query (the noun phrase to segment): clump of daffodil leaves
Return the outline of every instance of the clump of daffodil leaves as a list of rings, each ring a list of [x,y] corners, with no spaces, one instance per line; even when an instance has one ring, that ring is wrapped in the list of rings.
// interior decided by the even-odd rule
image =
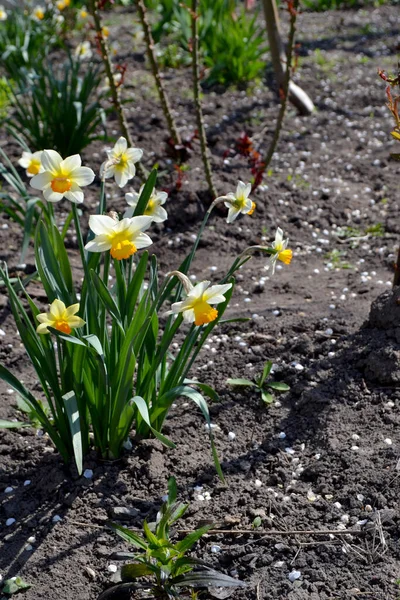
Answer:
[[[217,198],[206,213],[191,251],[181,265],[164,277],[159,276],[156,256],[148,251],[152,243],[150,228],[153,222],[160,223],[167,218],[165,192],[156,190],[157,172],[153,171],[138,193],[128,191],[126,213],[120,216],[107,210],[105,199],[105,180],[112,178],[121,189],[136,175],[136,164],[144,153],[138,148],[129,148],[125,139],[120,137],[100,168],[101,184],[98,210],[89,217],[89,232],[84,240],[77,206],[84,201],[84,188],[93,182],[96,174],[82,163],[79,155],[63,158],[53,150],[24,154],[20,164],[26,168],[32,187],[41,192],[50,207],[64,198],[70,202],[78,241],[83,278],[79,288],[73,277],[69,257],[54,217],[38,223],[34,244],[36,268],[49,304],[47,311],[41,311],[20,280],[15,287],[4,264],[0,265],[0,275],[8,291],[11,307],[20,337],[39,379],[41,390],[36,396],[26,388],[16,375],[0,364],[0,377],[17,392],[32,422],[38,423],[49,436],[66,462],[74,459],[80,474],[85,456],[92,446],[104,457],[115,458],[119,456],[133,429],[140,438],[154,436],[172,449],[174,442],[162,433],[164,423],[172,404],[180,397],[187,397],[200,408],[208,424],[210,420],[205,395],[216,401],[217,395],[208,385],[189,379],[190,370],[207,338],[222,319],[233,292],[235,272],[250,259],[254,252],[263,252],[270,256],[272,269],[278,259],[288,265],[292,256],[280,229],[271,247],[254,246],[243,251],[220,282],[202,281],[193,286],[188,275],[201,236],[213,208],[221,202],[229,207],[228,222],[232,222],[239,214],[251,214],[256,206],[249,198],[250,186],[240,181],[236,191]],[[170,349],[181,328],[186,336],[173,357]],[[223,479],[209,426],[212,451],[218,473]],[[1,422],[3,426],[16,427],[28,424]]]

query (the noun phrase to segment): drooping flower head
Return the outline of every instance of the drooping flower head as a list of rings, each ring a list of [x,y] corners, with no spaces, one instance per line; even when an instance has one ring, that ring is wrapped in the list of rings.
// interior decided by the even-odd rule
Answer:
[[[7,13],[3,6],[1,4],[0,9],[0,21],[4,21],[7,20]]]
[[[286,264],[290,264],[292,259],[293,254],[292,250],[287,248],[289,242],[288,238],[284,240],[283,237],[283,233],[282,229],[278,227],[276,232],[275,239],[272,245],[276,252],[275,254],[271,255],[270,260],[272,268],[272,272],[274,274],[277,260],[279,260]]]
[[[162,205],[164,205],[169,195],[165,192],[161,192],[154,189],[153,190],[143,214],[151,217],[153,222],[158,223],[162,223],[168,218],[168,214]],[[124,195],[128,205],[133,208],[127,210],[124,216],[127,217],[132,216],[144,188],[144,185],[140,187],[139,193],[131,192]]]
[[[62,11],[70,5],[70,0],[59,0],[56,2],[56,6],[58,10]]]
[[[197,326],[207,324],[215,320],[218,316],[218,310],[212,306],[226,301],[224,295],[232,286],[232,284],[214,285],[210,287],[210,281],[204,281],[193,286],[188,278],[180,272],[173,272],[182,280],[187,296],[183,301],[172,304],[171,308],[171,312],[176,314],[182,313],[184,320],[189,323],[193,323]]]
[[[54,150],[43,150],[41,157],[43,171],[32,178],[31,182],[31,186],[36,189],[42,190],[45,199],[50,202],[58,202],[64,197],[75,203],[82,203],[84,195],[80,187],[88,185],[94,180],[95,175],[91,168],[81,166],[81,157],[77,154],[64,159]]]
[[[51,327],[63,333],[70,334],[74,328],[79,328],[85,325],[85,321],[77,316],[80,307],[79,303],[66,307],[64,303],[58,299],[55,299],[50,306],[49,312],[37,315],[37,319],[40,323],[36,329],[37,333],[42,334],[50,333],[47,327]]]
[[[119,221],[107,215],[92,215],[89,219],[89,226],[95,235],[95,238],[87,243],[85,249],[91,252],[105,252],[110,250],[111,256],[118,260],[126,259],[142,248],[148,247],[152,244],[152,240],[147,234],[143,233],[150,225],[152,221],[151,217],[145,216],[141,216],[129,218],[124,218]]]
[[[32,177],[43,171],[41,159],[42,151],[40,151],[33,153],[24,151],[21,157],[18,162],[19,165],[26,169],[26,173],[28,177]]]
[[[124,187],[128,181],[134,177],[136,172],[135,163],[139,162],[143,155],[143,150],[136,148],[128,148],[127,142],[125,138],[121,136],[116,143],[112,150],[107,151],[108,159],[101,166],[100,173],[102,177],[107,178],[114,177],[116,182],[120,188]]]
[[[246,184],[239,180],[235,194],[234,192],[230,192],[225,196],[216,199],[216,201],[226,199],[225,206],[229,209],[227,219],[227,223],[231,223],[241,214],[245,214],[252,215],[257,205],[249,197],[251,190],[251,184]]]

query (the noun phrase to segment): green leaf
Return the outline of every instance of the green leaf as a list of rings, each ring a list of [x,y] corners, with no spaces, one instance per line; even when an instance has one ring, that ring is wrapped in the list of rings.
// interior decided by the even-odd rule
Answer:
[[[142,550],[147,550],[148,546],[147,542],[140,536],[126,528],[112,522],[108,522],[107,525],[124,540],[129,543]]]
[[[211,569],[208,569],[203,572],[194,572],[182,575],[169,582],[178,587],[186,586],[193,587],[246,587],[246,583]]]
[[[59,338],[66,341],[76,345],[82,346],[86,348],[87,347],[85,343],[80,339],[76,337],[69,334],[63,333],[60,332],[60,331],[48,326],[48,330],[58,338]]]
[[[82,441],[79,411],[76,396],[74,391],[70,391],[62,396],[68,420],[72,441],[75,461],[79,475],[82,475],[83,465],[83,460]]]
[[[122,566],[121,571],[121,579],[125,582],[134,580],[134,579],[146,576],[151,575],[156,571],[156,568],[152,566],[147,564],[138,563],[136,564],[127,564]]]
[[[119,324],[122,324],[121,314],[117,305],[111,295],[109,291],[104,283],[97,273],[93,270],[91,270],[90,273],[91,278],[94,285],[101,301],[109,313],[117,320]]]
[[[164,436],[154,428],[151,424],[147,405],[144,399],[138,396],[137,396],[132,399],[132,403],[136,405],[140,414],[140,415],[150,429],[157,439],[159,439],[162,443],[171,448],[175,448],[175,444],[170,440]]]
[[[277,391],[286,392],[290,390],[290,386],[282,382],[268,382],[266,385],[267,387]]]
[[[257,387],[255,383],[253,381],[246,379],[239,378],[237,379],[227,379],[226,383],[230,385],[237,386],[253,387]]]
[[[18,576],[17,577],[5,580],[3,585],[2,592],[8,595],[16,594],[21,591],[29,589],[32,585],[25,582]]]
[[[177,486],[175,477],[170,477],[168,481],[168,504],[172,504],[176,501],[177,495]]]
[[[214,524],[210,524],[202,527],[189,534],[182,540],[175,545],[175,548],[180,552],[184,553],[192,548],[195,543],[205,534],[214,527]]]
[[[3,420],[0,419],[0,429],[10,429],[26,427],[31,427],[30,423],[18,422]]]
[[[213,401],[215,402],[219,402],[219,397],[216,391],[210,386],[206,384],[199,382],[195,380],[185,379],[183,383],[186,384],[197,386],[203,393]]]
[[[269,404],[273,403],[274,400],[273,395],[267,392],[263,391],[261,393],[262,400],[267,404]]]
[[[269,375],[271,371],[273,365],[272,361],[267,361],[264,366],[260,381],[260,387],[262,387],[265,381]]]
[[[157,176],[157,171],[155,168],[150,174],[145,184],[142,192],[139,199],[134,211],[133,216],[139,216],[144,214],[146,208],[151,195],[156,184]]]

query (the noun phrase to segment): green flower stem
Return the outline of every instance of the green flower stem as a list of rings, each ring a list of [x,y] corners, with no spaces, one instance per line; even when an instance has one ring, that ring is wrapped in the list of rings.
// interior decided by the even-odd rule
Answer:
[[[93,19],[97,37],[100,47],[101,55],[109,83],[112,100],[119,121],[121,132],[128,142],[129,147],[133,147],[136,145],[133,142],[122,105],[120,95],[120,89],[114,80],[112,65],[108,49],[107,43],[103,35],[101,18],[97,0],[89,0],[89,9]],[[146,168],[140,163],[137,164],[137,169],[139,176],[144,180],[147,176]]]
[[[116,275],[117,287],[117,292],[119,301],[119,305],[122,317],[125,317],[126,293],[127,290],[125,277],[119,260],[114,259],[114,266]]]
[[[90,292],[91,286],[91,282],[87,259],[83,239],[78,212],[77,205],[73,203],[72,209],[75,227],[81,259],[84,272],[84,281],[82,287],[83,313],[83,317],[86,322],[87,332],[94,333],[97,329],[95,322],[97,319],[97,312],[95,307],[94,298]],[[94,325],[93,329],[89,324],[89,322]]]
[[[204,119],[201,105],[200,94],[199,67],[199,48],[198,25],[198,16],[197,12],[198,6],[198,0],[192,0],[191,16],[192,38],[192,60],[193,82],[193,91],[197,124],[199,134],[201,153],[206,179],[211,196],[215,198],[217,194],[212,175],[212,170],[209,158],[209,153],[204,124]]]

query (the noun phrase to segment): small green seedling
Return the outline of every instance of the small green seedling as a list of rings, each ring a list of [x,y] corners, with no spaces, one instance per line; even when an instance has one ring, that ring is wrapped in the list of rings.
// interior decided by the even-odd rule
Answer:
[[[144,536],[114,523],[108,525],[125,541],[132,544],[139,551],[125,556],[133,558],[134,562],[123,566],[120,571],[121,582],[101,594],[98,600],[103,600],[120,597],[119,592],[127,594],[137,591],[143,590],[149,591],[149,597],[161,600],[169,600],[173,598],[197,598],[193,588],[224,587],[244,587],[245,583],[214,570],[202,561],[187,557],[187,553],[201,537],[214,526],[206,525],[188,534],[179,541],[174,543],[170,540],[174,535],[171,527],[186,511],[189,505],[176,502],[177,490],[175,479],[171,477],[168,483],[168,498],[161,508],[154,523],[144,522],[143,526]],[[136,583],[139,578],[146,578],[145,583]]]
[[[26,590],[30,588],[32,585],[25,582],[18,576],[10,579],[5,580],[1,591],[8,596],[10,596]]]
[[[262,374],[258,377],[256,377],[252,380],[237,378],[239,379],[228,379],[227,382],[230,385],[235,386],[252,387],[258,389],[261,395],[262,401],[266,404],[270,404],[274,401],[274,396],[269,390],[276,392],[286,392],[290,390],[290,387],[286,384],[282,382],[270,381],[266,381],[270,374],[273,365],[272,361],[266,361]]]

